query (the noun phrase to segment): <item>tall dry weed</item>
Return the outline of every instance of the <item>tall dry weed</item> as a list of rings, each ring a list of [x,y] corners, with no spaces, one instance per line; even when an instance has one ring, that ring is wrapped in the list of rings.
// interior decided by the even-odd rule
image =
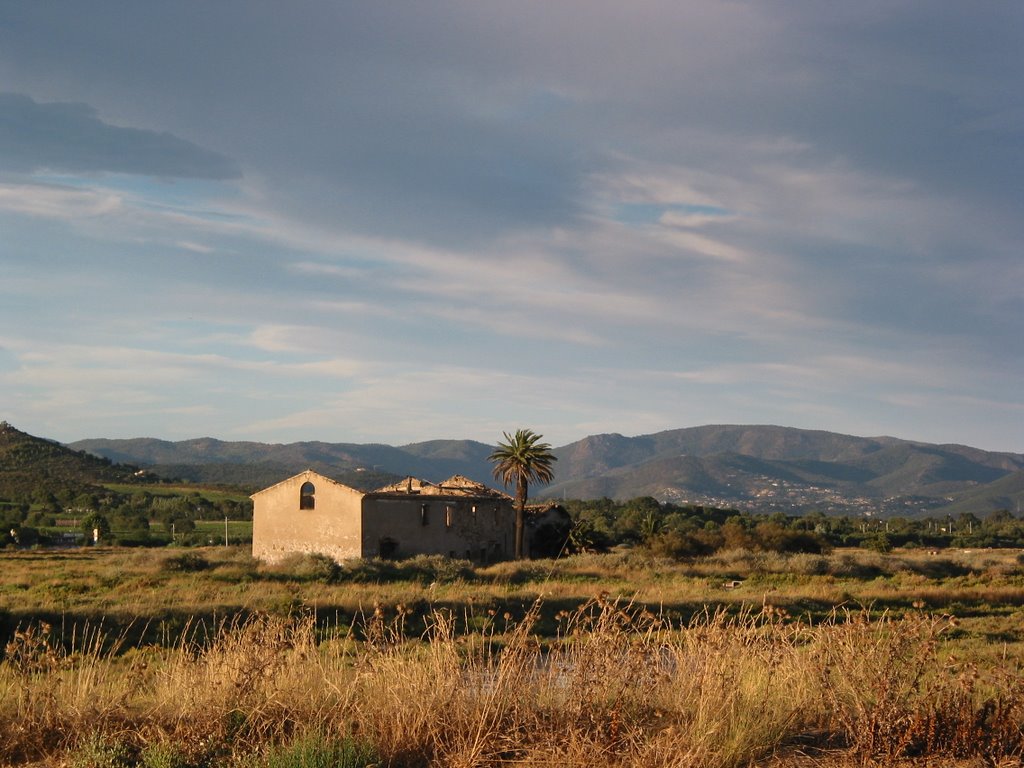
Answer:
[[[377,607],[351,631],[325,631],[309,613],[291,617],[256,616],[222,624],[170,649],[144,648],[117,654],[100,632],[85,633],[67,650],[53,644],[44,626],[21,629],[0,664],[0,763],[59,762],[71,754],[114,756],[127,767],[172,763],[181,768],[253,765],[285,755],[334,753],[317,745],[353,744],[385,765],[400,767],[611,766],[737,768],[816,743],[842,747],[854,762],[884,764],[909,757],[1002,760],[1019,757],[1024,743],[1024,680],[1015,665],[983,670],[940,654],[940,643],[954,622],[946,616],[870,617],[867,612],[838,615],[819,627],[792,620],[776,607],[742,613],[707,612],[682,625],[644,607],[600,596],[578,610],[559,613],[557,637],[543,639],[536,634],[542,606],[535,604],[520,621],[491,611],[483,621],[440,609],[407,626],[408,609]],[[410,625],[427,629],[410,637]]]
[[[152,682],[151,703],[144,716],[147,725],[163,739],[180,738],[206,752],[252,751],[265,744],[280,742],[296,732],[321,729],[330,719],[326,713],[345,688],[327,685],[329,656],[322,656],[314,618],[310,615],[289,618],[260,615],[221,625],[208,645],[184,641],[158,668]]]
[[[939,639],[957,625],[955,618],[921,613],[898,619],[885,615],[873,621],[866,611],[856,614],[848,614],[822,628],[815,649],[826,711],[832,726],[841,732],[853,756],[863,763],[891,763],[907,757],[952,758],[982,757],[992,761],[1019,757],[1024,749],[1024,679],[1017,668],[1007,666],[989,670],[983,675],[975,665],[940,656]]]
[[[117,728],[124,720],[123,676],[114,677],[106,674],[111,656],[117,653],[119,640],[110,641],[99,628],[86,626],[81,632],[73,632],[68,648],[56,643],[50,624],[40,623],[17,630],[4,650],[4,660],[0,667],[0,720],[6,719],[6,727],[0,728],[0,759],[34,760],[53,749],[75,744],[82,734],[97,728]],[[129,664],[124,673],[130,678],[134,670]]]

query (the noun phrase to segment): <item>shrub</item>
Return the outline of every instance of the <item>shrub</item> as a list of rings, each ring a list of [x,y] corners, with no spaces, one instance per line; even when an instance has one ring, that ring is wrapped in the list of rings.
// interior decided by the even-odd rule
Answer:
[[[468,560],[455,559],[438,555],[419,555],[405,561],[401,561],[396,564],[400,572],[408,579],[429,582],[450,583],[458,580],[469,581],[477,577],[472,562]]]
[[[376,558],[372,559],[353,558],[343,561],[339,579],[358,583],[395,581],[400,579],[400,568],[398,562],[393,560]]]
[[[181,748],[165,743],[157,743],[145,747],[140,754],[140,768],[190,768],[190,761]]]
[[[197,552],[184,552],[165,558],[162,562],[162,570],[170,572],[197,572],[207,570],[210,566],[210,562]]]
[[[889,535],[883,532],[872,535],[864,539],[861,544],[863,548],[882,553],[886,553],[891,552],[893,548],[893,544]]]
[[[551,578],[551,561],[544,562],[532,561],[507,561],[489,566],[485,571],[485,576],[497,583],[520,584],[532,582],[543,582]]]
[[[651,554],[657,557],[665,557],[677,560],[707,554],[711,551],[707,544],[694,536],[675,530],[668,530],[655,535],[648,540],[646,545]]]
[[[136,763],[136,755],[134,750],[124,742],[115,740],[109,740],[99,735],[93,735],[72,754],[72,768],[132,768]]]
[[[845,553],[834,559],[831,568],[832,572],[835,576],[862,579],[870,579],[878,577],[885,572],[879,556],[867,556],[867,554],[860,556]]]
[[[826,575],[829,571],[829,562],[828,558],[818,555],[803,553],[792,556],[789,560],[789,568],[796,573],[803,575]]]
[[[831,548],[826,539],[817,533],[788,529],[776,522],[764,522],[758,524],[754,529],[753,540],[757,548],[777,552],[804,552],[816,554],[827,553]]]
[[[966,575],[972,572],[970,568],[947,557],[929,557],[931,558],[905,561],[910,570],[933,579],[941,579],[952,578]]]
[[[325,584],[333,584],[342,580],[342,567],[333,558],[318,552],[313,552],[299,555],[291,555],[280,562],[275,564],[269,568],[269,572],[300,582],[321,582]]]
[[[438,555],[421,555],[405,560],[393,560],[352,558],[339,563],[324,554],[312,553],[291,556],[265,570],[271,577],[285,577],[300,581],[317,581],[325,583],[353,582],[360,583],[384,583],[398,581],[417,581],[423,583],[445,583],[460,580],[468,581],[477,578],[474,566],[470,561],[453,559]]]

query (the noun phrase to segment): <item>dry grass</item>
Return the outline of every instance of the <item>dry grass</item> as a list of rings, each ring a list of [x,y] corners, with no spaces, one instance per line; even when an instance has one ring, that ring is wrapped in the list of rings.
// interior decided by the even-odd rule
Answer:
[[[267,569],[239,549],[213,549],[0,554],[0,630],[6,622],[9,642],[0,666],[0,764],[48,763],[103,768],[194,768],[244,765],[539,766],[691,766],[896,764],[904,760],[1001,764],[1021,758],[1024,722],[1021,627],[1024,581],[1017,553],[836,552],[826,557],[733,552],[679,564],[628,552],[478,568],[431,557],[404,564],[346,563],[336,568],[310,557]]]
[[[329,570],[323,562],[306,557],[275,567],[262,566],[241,549],[205,548],[196,550],[80,550],[64,553],[0,552],[0,607],[19,617],[66,613],[82,617],[125,616],[158,620],[168,613],[195,615],[234,613],[241,609],[276,612],[298,605],[327,605],[352,612],[375,603],[464,603],[470,596],[478,603],[517,600],[528,605],[540,595],[549,603],[575,602],[577,606],[602,591],[656,605],[708,604],[759,605],[767,598],[785,601],[791,607],[802,601],[831,605],[876,603],[895,611],[921,599],[932,608],[978,604],[1024,606],[1024,574],[1016,552],[943,553],[905,552],[883,555],[855,550],[837,551],[829,556],[758,553],[740,550],[680,563],[629,552],[604,555],[580,555],[559,560],[500,564],[481,569],[435,557],[404,564],[350,563]],[[725,591],[723,582],[742,580],[742,590]]]
[[[423,637],[408,637],[405,609],[369,612],[354,632],[324,630],[309,614],[292,618],[263,616],[222,624],[211,636],[165,649],[146,648],[120,653],[96,633],[85,633],[68,652],[51,645],[46,627],[25,628],[11,641],[0,669],[0,762],[109,766],[217,766],[279,764],[283,756],[340,754],[317,745],[356,744],[365,764],[400,766],[678,766],[736,767],[814,753],[853,764],[885,764],[902,759],[984,759],[990,764],[1021,756],[1024,745],[1024,677],[1009,663],[984,671],[936,652],[940,638],[955,627],[952,619],[920,613],[901,619],[844,613],[816,626],[788,620],[778,608],[737,615],[707,613],[681,627],[643,608],[600,596],[579,610],[560,614],[557,638],[543,645],[534,632],[541,605],[513,624],[503,615],[488,616],[478,631],[467,636],[450,610],[433,612]]]

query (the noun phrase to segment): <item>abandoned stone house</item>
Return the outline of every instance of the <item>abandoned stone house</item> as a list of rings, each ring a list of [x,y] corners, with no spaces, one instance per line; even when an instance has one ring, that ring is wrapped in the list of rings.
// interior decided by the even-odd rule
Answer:
[[[436,485],[413,477],[371,492],[364,492],[335,481],[310,469],[253,494],[253,556],[270,563],[295,553],[319,553],[337,560],[359,557],[403,558],[421,554],[439,554],[485,563],[509,559],[514,551],[514,508],[511,496],[458,475]],[[540,517],[549,532],[551,520],[562,519],[547,506]],[[551,545],[537,541],[536,549]],[[528,532],[526,546],[530,551],[531,537]]]

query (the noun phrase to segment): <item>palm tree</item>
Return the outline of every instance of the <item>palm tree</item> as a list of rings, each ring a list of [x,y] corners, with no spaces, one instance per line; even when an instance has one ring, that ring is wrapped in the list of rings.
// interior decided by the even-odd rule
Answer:
[[[503,433],[505,442],[499,442],[496,448],[487,459],[495,463],[494,477],[502,481],[505,486],[515,485],[515,534],[514,555],[516,559],[522,559],[523,553],[525,514],[528,486],[530,482],[550,483],[554,476],[552,465],[557,459],[551,452],[551,444],[540,442],[542,436],[528,429],[520,429],[510,436],[507,432]]]

